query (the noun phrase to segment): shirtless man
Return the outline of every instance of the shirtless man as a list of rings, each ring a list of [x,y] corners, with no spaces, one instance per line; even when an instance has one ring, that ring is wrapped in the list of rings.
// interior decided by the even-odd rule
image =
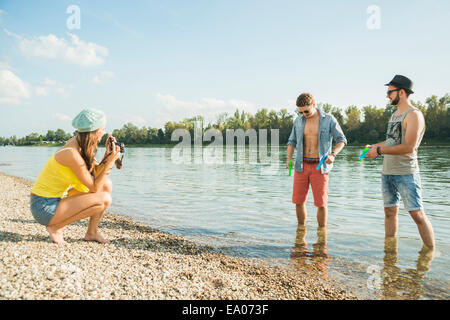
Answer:
[[[335,117],[316,108],[315,102],[313,96],[308,93],[303,93],[298,98],[296,104],[299,111],[302,115],[296,118],[288,142],[287,159],[286,166],[288,169],[295,147],[297,150],[297,155],[294,167],[294,178],[292,202],[296,204],[296,212],[299,225],[305,225],[306,218],[307,214],[305,205],[307,198],[309,187],[311,184],[314,200],[314,204],[317,208],[317,219],[319,227],[326,227],[327,219],[327,210],[328,188],[329,173],[331,170],[336,157],[348,142],[340,126]],[[327,159],[319,170],[315,170],[320,160],[326,153]],[[331,153],[333,138],[336,144],[334,149]]]

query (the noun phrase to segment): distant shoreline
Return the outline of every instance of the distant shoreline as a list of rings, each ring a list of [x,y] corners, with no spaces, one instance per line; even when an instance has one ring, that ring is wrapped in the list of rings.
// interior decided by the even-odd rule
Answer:
[[[127,144],[126,147],[129,148],[167,148],[174,147],[178,144],[143,144],[145,145],[137,144]],[[33,144],[31,145],[14,145],[0,146],[1,147],[7,147],[11,146],[20,147],[61,147],[66,144]],[[420,148],[450,148],[450,142],[447,144],[432,144],[420,145],[419,149]],[[350,144],[345,147],[352,148],[364,148],[366,144]],[[202,147],[207,147],[210,143],[206,144],[203,144]],[[279,147],[285,147],[284,143],[283,145],[279,145]],[[267,147],[271,147],[271,145],[267,143]],[[224,148],[226,145],[224,143]]]

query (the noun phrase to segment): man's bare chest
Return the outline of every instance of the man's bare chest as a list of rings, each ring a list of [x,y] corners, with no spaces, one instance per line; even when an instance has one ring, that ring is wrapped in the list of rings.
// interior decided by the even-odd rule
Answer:
[[[304,135],[306,139],[317,138],[318,136],[318,126],[319,122],[317,120],[315,121],[306,121],[304,131]]]

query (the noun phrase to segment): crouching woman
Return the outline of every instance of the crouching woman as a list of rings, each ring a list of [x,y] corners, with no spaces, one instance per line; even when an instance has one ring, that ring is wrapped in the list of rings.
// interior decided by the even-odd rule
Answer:
[[[72,124],[77,130],[76,136],[68,140],[64,147],[55,152],[49,159],[32,187],[30,198],[30,208],[33,216],[37,222],[45,226],[53,242],[62,245],[66,244],[63,234],[63,228],[69,224],[86,218],[90,218],[84,240],[103,243],[107,242],[98,231],[98,225],[105,209],[109,207],[112,201],[111,195],[112,184],[108,176],[116,160],[120,155],[120,147],[114,144],[111,149],[107,140],[115,139],[111,136],[107,139],[105,156],[99,164],[95,158],[98,145],[105,133],[106,117],[102,111],[93,109],[84,109],[73,119]],[[67,190],[67,196],[63,197]]]

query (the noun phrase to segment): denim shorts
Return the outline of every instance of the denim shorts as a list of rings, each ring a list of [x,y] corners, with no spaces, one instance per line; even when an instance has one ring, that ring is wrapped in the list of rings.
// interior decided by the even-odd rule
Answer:
[[[414,174],[404,175],[386,175],[382,174],[382,191],[384,207],[391,207],[398,206],[400,201],[400,195],[403,201],[406,211],[414,211],[423,209],[422,194],[421,181],[419,172]]]
[[[47,226],[53,217],[55,213],[61,198],[53,198],[41,197],[33,194],[30,198],[30,208],[33,216],[36,221],[42,225]]]

